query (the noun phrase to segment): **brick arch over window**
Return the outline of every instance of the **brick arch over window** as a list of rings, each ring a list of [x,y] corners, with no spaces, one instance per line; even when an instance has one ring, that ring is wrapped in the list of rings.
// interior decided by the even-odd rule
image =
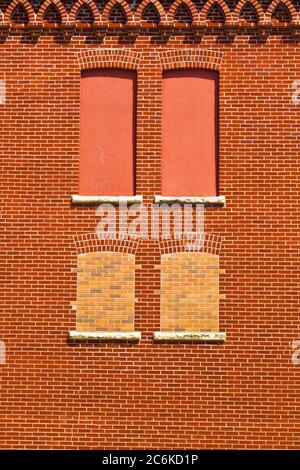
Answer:
[[[19,6],[23,8],[25,11],[27,15],[29,20],[29,24],[31,24],[35,23],[35,16],[36,16],[33,9],[28,0],[14,0],[9,6],[6,10],[6,11],[4,15],[4,21],[5,23],[9,23],[12,21],[12,17],[15,11]]]
[[[200,23],[201,25],[205,25],[207,22],[207,15],[212,7],[217,6],[218,6],[223,13],[225,18],[225,22],[226,24],[230,24],[232,20],[232,15],[225,1],[223,0],[208,0],[205,4],[200,13],[199,17]]]
[[[95,4],[92,0],[78,0],[73,6],[70,12],[69,17],[70,22],[76,22],[78,13],[82,7],[87,6],[90,10],[92,12],[93,18],[93,24],[94,26],[101,23],[101,16],[99,11]]]
[[[181,49],[176,50],[171,50],[159,52],[159,58],[162,70],[167,70],[187,68],[199,68],[215,70],[220,70],[223,55],[222,52],[211,50],[207,50]]]
[[[80,70],[96,69],[107,68],[124,69],[133,70],[138,70],[141,57],[141,53],[128,49],[114,49],[90,49],[84,50],[77,54],[77,58]]]
[[[55,7],[59,13],[61,18],[61,25],[64,25],[68,23],[68,15],[64,6],[60,0],[46,0],[42,5],[39,10],[37,16],[37,20],[38,24],[43,24],[44,20],[44,17],[49,7]]]
[[[76,328],[76,332],[134,332],[135,291],[135,255],[139,241],[125,236],[118,239],[99,239],[95,233],[80,235],[75,240],[77,251],[77,263]]]

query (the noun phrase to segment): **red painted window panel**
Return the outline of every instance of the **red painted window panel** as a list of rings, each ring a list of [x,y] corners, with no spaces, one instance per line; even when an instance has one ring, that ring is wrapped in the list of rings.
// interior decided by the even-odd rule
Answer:
[[[80,141],[80,180],[79,191],[81,195],[110,195],[114,196],[134,194],[135,127],[136,73],[131,71],[109,70],[94,70],[82,72],[81,83]]]
[[[165,72],[163,79],[162,143],[162,194],[166,196],[213,196],[217,194],[218,108],[218,72],[202,70],[178,70]]]

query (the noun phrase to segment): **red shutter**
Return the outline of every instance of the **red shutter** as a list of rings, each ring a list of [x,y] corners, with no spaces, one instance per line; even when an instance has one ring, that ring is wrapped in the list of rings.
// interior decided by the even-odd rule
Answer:
[[[135,126],[135,99],[136,78],[134,72],[114,70],[83,71],[81,81],[81,107],[80,130],[80,186],[79,191],[81,195],[134,195]]]
[[[166,196],[213,196],[217,194],[217,152],[218,130],[217,125],[218,115],[217,111],[218,97],[218,76],[217,72],[201,70],[178,70],[164,73],[163,86],[162,139],[162,194]]]

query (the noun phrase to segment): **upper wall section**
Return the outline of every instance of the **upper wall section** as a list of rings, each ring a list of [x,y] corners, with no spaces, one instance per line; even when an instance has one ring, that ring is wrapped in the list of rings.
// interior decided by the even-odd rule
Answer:
[[[128,3],[124,0],[110,0],[106,1],[92,0],[5,0],[0,6],[0,28],[17,28],[21,27],[38,28],[56,28],[61,27],[68,28],[99,27],[103,28],[130,27],[134,28],[147,27],[178,28],[212,28],[229,27],[233,28],[248,27],[283,27],[300,26],[300,14],[297,8],[299,2],[287,0],[272,0],[267,2],[263,0],[208,0],[203,2],[187,0],[166,1],[150,0],[140,0]]]

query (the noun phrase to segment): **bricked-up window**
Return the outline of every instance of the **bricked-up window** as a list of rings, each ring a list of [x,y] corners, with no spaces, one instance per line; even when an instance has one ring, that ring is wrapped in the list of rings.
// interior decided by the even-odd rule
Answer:
[[[134,194],[135,188],[134,166],[135,156],[135,123],[136,75],[134,71],[112,70],[82,71],[81,80],[80,143],[80,178],[79,191],[81,195],[94,195],[129,196]]]
[[[202,234],[200,233],[195,236],[191,234],[190,240],[184,239],[160,239],[161,261],[161,309],[160,328],[161,332],[200,332],[219,333],[219,253],[223,238],[209,233]]]
[[[219,258],[217,255],[208,253],[195,253],[187,252],[185,253],[175,253],[162,255],[161,260],[161,331],[182,331],[187,332],[196,331],[219,332]]]
[[[166,196],[217,196],[217,163],[218,141],[218,72],[203,70],[177,70],[164,72],[163,80],[162,142],[162,194]]]
[[[135,257],[133,254],[113,252],[98,252],[94,253],[85,253],[78,256],[77,300],[77,331],[134,331],[135,273]]]
[[[76,328],[76,332],[134,332],[135,288],[136,251],[140,240],[126,235],[115,238],[98,238],[97,233],[85,233],[74,238],[78,250],[77,260]]]

